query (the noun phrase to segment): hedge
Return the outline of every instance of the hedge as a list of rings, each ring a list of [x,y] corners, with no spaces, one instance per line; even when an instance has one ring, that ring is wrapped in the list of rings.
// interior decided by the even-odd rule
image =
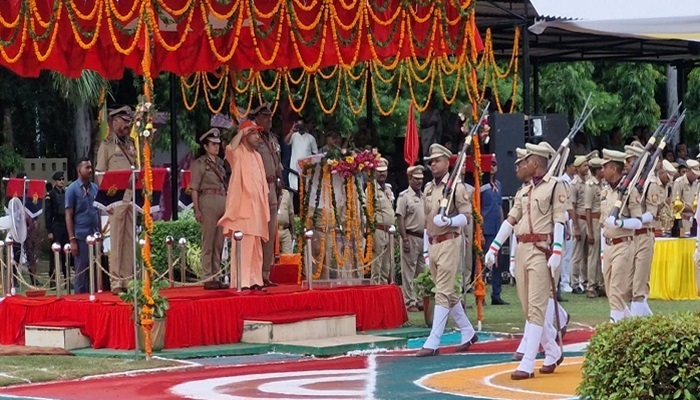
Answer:
[[[174,239],[175,243],[173,247],[173,258],[175,259],[180,255],[177,243],[183,236],[191,244],[201,245],[201,233],[199,223],[193,218],[184,218],[176,221],[156,221],[154,224],[154,229],[151,237],[152,241],[152,260],[154,268],[161,274],[167,271],[167,251],[165,243],[165,238],[170,234]],[[176,266],[176,271],[180,268]]]
[[[628,318],[614,324],[607,323],[599,325],[590,342],[583,367],[583,380],[577,391],[581,399],[700,399],[700,313],[685,312],[641,318]]]

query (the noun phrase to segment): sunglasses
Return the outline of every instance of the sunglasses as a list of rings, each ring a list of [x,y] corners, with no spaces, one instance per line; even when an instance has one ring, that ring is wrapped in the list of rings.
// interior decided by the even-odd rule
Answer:
[[[63,178],[58,178],[57,181],[62,181],[65,179]]]

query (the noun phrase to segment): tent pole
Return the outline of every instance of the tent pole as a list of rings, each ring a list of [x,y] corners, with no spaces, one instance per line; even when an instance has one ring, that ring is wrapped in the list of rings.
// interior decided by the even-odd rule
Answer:
[[[532,65],[533,87],[533,98],[534,114],[540,114],[540,104],[539,77],[540,79],[539,70],[539,65],[537,62],[533,62]]]
[[[176,76],[174,73],[170,73],[170,135],[171,171],[170,175],[171,185],[171,220],[178,220],[178,192],[179,188],[178,181],[179,173],[177,147],[177,108],[176,99],[177,87]]]

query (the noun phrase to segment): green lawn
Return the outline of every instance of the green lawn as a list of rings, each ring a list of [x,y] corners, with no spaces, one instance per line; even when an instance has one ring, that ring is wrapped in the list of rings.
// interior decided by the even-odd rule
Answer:
[[[72,379],[101,374],[146,369],[159,368],[182,365],[176,362],[153,359],[149,361],[119,358],[76,357],[70,356],[38,356],[10,356],[0,357],[0,386],[37,382]]]
[[[487,304],[484,308],[482,326],[484,331],[508,333],[521,333],[524,323],[524,317],[517,296],[515,287],[503,286],[502,298],[510,303],[510,305],[491,306],[489,294],[486,299]],[[609,307],[607,298],[601,297],[594,299],[589,299],[583,294],[578,295],[563,293],[564,299],[569,300],[561,304],[571,315],[570,326],[593,326],[609,320]],[[649,304],[653,312],[663,314],[681,311],[700,311],[700,300],[678,301],[670,301],[650,300]],[[466,298],[469,305],[467,313],[471,322],[476,326],[476,312],[474,296],[470,293]],[[423,312],[408,313],[410,325],[425,326]]]

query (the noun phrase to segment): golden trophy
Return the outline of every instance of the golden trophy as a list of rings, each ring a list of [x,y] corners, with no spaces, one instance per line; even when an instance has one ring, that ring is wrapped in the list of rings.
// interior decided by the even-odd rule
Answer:
[[[680,199],[680,195],[678,195],[676,199],[674,201],[672,205],[672,209],[674,214],[674,218],[677,219],[682,219],[681,213],[684,209],[685,207],[685,203]],[[697,201],[696,200],[695,205],[697,205],[696,203]]]

